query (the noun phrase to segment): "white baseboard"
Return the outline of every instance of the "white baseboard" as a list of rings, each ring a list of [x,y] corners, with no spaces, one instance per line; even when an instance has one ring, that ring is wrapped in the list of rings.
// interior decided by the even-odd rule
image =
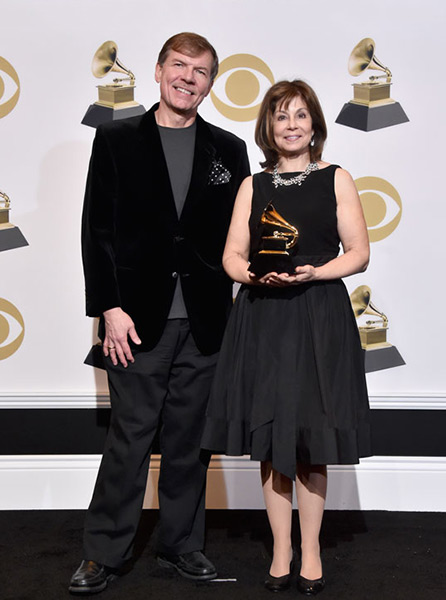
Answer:
[[[0,395],[0,409],[71,409],[76,408],[85,409],[110,408],[109,396],[107,392],[92,393],[88,392],[44,392],[38,393],[6,392],[2,391]],[[369,395],[371,409],[416,410],[446,410],[446,392],[418,392],[414,393],[402,392],[383,392],[376,395]]]
[[[329,488],[326,509],[338,510],[446,511],[446,457],[373,457],[362,461],[358,466],[334,466],[329,468]],[[0,510],[69,509],[86,509],[89,503],[100,460],[99,455],[41,456],[0,456]],[[233,458],[216,456],[212,459],[208,476],[207,507],[211,509],[263,509],[258,463],[251,461],[246,457]],[[158,479],[160,461],[159,456],[154,456],[152,460],[144,506],[148,508],[157,508],[156,484]]]

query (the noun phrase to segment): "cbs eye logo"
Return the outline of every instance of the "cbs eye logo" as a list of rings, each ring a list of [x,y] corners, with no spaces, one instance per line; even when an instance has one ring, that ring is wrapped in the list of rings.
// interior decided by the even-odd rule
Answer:
[[[0,56],[0,118],[2,118],[9,114],[14,108],[18,101],[20,93],[20,83],[18,75],[14,68],[7,60]],[[10,99],[3,101],[5,97]]]
[[[16,352],[22,343],[24,338],[24,320],[18,309],[10,302],[0,297],[0,360],[6,359]]]
[[[398,227],[402,214],[402,203],[400,195],[394,187],[387,181],[381,178],[375,177],[362,177],[355,180],[356,187],[359,194],[368,230],[369,238],[370,242],[375,242],[383,240],[391,234]]]
[[[213,103],[219,112],[229,119],[236,121],[243,122],[254,120],[257,116],[261,101],[265,92],[274,82],[273,74],[267,64],[259,58],[250,54],[235,54],[225,59],[221,62],[217,76],[210,94]],[[221,99],[225,93],[227,101]]]

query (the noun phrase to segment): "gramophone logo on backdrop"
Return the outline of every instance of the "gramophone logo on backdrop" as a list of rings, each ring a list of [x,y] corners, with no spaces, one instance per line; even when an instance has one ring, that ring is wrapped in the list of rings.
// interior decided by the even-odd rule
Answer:
[[[402,203],[401,198],[397,190],[387,180],[377,177],[366,176],[356,179],[355,184],[359,194],[368,230],[369,238],[370,242],[377,242],[382,240],[389,236],[396,229],[400,222],[402,214]]]
[[[357,320],[361,343],[362,347],[365,351],[365,368],[366,372],[373,372],[379,370],[387,369],[406,364],[397,348],[387,341],[387,333],[389,326],[389,320],[386,315],[375,306],[371,300],[371,289],[366,285],[361,285],[351,293],[350,298],[355,316]],[[370,320],[369,316],[378,317],[374,320]]]
[[[24,320],[18,309],[10,302],[0,297],[0,360],[6,359],[16,352],[23,342],[25,330]]]
[[[353,84],[354,92],[354,98],[345,104],[335,122],[364,131],[370,131],[388,127],[409,121],[401,105],[390,97],[390,90],[392,75],[390,69],[382,64],[375,55],[375,41],[371,38],[364,38],[355,47],[351,53],[348,65],[348,70],[351,75],[356,76],[369,69],[384,71],[384,75],[371,75],[368,81]]]
[[[0,118],[2,118],[9,114],[15,107],[18,101],[20,94],[20,83],[18,75],[13,66],[4,58],[0,56]]]
[[[29,245],[18,227],[9,222],[9,213],[11,209],[11,202],[9,196],[0,190],[0,252],[3,251]]]
[[[135,78],[134,74],[122,64],[118,58],[118,48],[116,42],[108,41],[102,44],[94,54],[91,69],[94,76],[100,79],[111,72],[125,74],[126,77],[113,79],[112,83],[97,86],[99,99],[89,107],[82,121],[85,125],[96,127],[102,123],[144,114],[146,109],[134,100]]]
[[[267,88],[274,83],[274,78],[270,68],[262,59],[250,54],[236,54],[228,57],[220,63],[219,70],[210,94],[213,104],[222,115],[231,120],[241,122],[251,121],[256,119],[260,106],[260,102]],[[223,92],[228,100],[222,100]]]

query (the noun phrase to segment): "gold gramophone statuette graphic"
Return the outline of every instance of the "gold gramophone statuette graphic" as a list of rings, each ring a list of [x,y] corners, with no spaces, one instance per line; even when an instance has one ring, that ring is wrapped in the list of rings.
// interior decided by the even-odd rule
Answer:
[[[8,250],[29,245],[17,226],[13,225],[9,220],[9,215],[11,208],[11,202],[9,196],[0,190],[0,251]]]
[[[81,123],[95,128],[102,123],[109,121],[121,119],[145,113],[145,108],[134,100],[135,78],[134,74],[122,64],[118,57],[118,48],[116,43],[112,41],[105,41],[94,54],[91,68],[94,76],[101,79],[110,72],[124,74],[124,78],[115,78],[112,83],[97,86],[98,90],[98,101],[89,107]]]
[[[371,290],[367,285],[362,285],[355,289],[351,296],[351,301],[354,312],[357,319],[364,315],[372,315],[379,320],[368,320],[362,325],[358,324],[360,334],[361,344],[364,349],[370,349],[374,347],[387,347],[391,345],[387,342],[388,319],[385,314],[377,309],[371,301]]]
[[[365,360],[366,372],[370,372],[394,367],[406,364],[396,347],[391,344],[387,341],[387,333],[389,326],[389,322],[387,316],[374,305],[371,300],[371,289],[366,285],[361,285],[351,293],[350,298],[354,314],[357,320],[359,332],[362,348],[366,351]],[[369,318],[373,316],[373,320]]]
[[[4,192],[0,191],[0,228],[9,228],[13,226],[9,222],[10,200],[8,196]]]
[[[381,75],[371,75],[367,81],[353,84],[354,92],[354,98],[344,105],[336,120],[340,124],[364,131],[371,131],[410,121],[401,106],[401,105],[390,97],[390,88],[392,80],[392,74],[389,68],[383,65],[375,55],[375,41],[371,38],[364,38],[355,47],[351,53],[348,64],[348,70],[351,75],[357,76],[369,69],[385,72]]]
[[[264,210],[260,219],[259,226],[262,227],[261,248],[254,256],[249,266],[248,270],[260,277],[270,272],[285,273],[293,273],[294,269],[289,251],[297,242],[299,234],[298,229],[283,218],[275,209],[271,201]]]

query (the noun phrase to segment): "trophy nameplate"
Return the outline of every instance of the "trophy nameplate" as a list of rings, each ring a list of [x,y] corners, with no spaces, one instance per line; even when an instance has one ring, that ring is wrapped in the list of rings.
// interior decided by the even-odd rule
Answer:
[[[93,75],[98,78],[104,77],[107,73],[112,72],[124,73],[127,77],[122,79],[115,79],[112,84],[98,85],[98,100],[89,107],[81,123],[93,127],[106,122],[144,114],[146,109],[134,100],[135,78],[132,72],[123,65],[117,58],[117,46],[115,42],[109,41],[101,45],[93,57],[92,68]],[[129,83],[124,83],[127,79]]]
[[[368,69],[384,71],[386,75],[376,76],[371,76],[368,81],[353,85],[354,98],[344,105],[335,122],[347,126],[364,131],[370,131],[410,121],[401,106],[401,105],[390,97],[390,90],[392,74],[375,56],[375,42],[370,38],[365,38],[357,44],[350,55],[348,69],[350,74],[356,76]],[[387,78],[385,82],[379,81],[383,77]]]
[[[19,228],[9,221],[9,213],[11,209],[11,205],[9,197],[4,192],[0,191],[0,251],[10,250],[15,248],[27,246],[28,242],[24,237]]]
[[[261,240],[261,249],[254,256],[248,268],[249,271],[260,277],[271,272],[292,274],[295,270],[288,250],[296,245],[299,234],[297,228],[286,221],[274,208],[271,201],[264,210],[261,217],[259,225],[263,228]]]
[[[371,291],[368,286],[362,285],[355,289],[350,296],[353,310],[356,318],[365,317],[371,314],[379,319],[374,321],[369,320],[362,324],[358,320],[358,328],[362,347],[365,353],[365,372],[371,372],[401,366],[406,364],[399,352],[398,349],[387,341],[388,319],[386,315],[375,307],[371,301]]]

